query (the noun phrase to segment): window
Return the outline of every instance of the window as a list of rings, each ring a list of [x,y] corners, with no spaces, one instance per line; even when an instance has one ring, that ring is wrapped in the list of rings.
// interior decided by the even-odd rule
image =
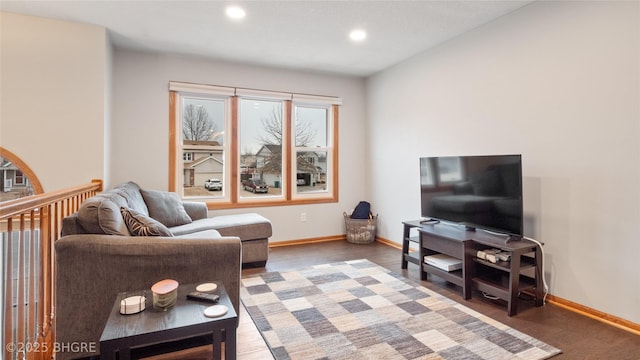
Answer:
[[[210,209],[216,208],[292,204],[337,201],[337,127],[339,98],[226,87],[170,82],[170,190],[181,193],[183,198],[206,201]],[[222,191],[212,191],[213,186],[209,185],[213,179],[222,181]]]
[[[25,178],[22,171],[18,170],[15,171],[14,184],[17,185],[25,185]]]
[[[240,188],[239,195],[240,199],[249,198],[258,199],[258,194],[261,198],[265,195],[282,198],[283,168],[283,158],[284,114],[282,101],[271,101],[246,98],[240,98],[239,103],[240,171]],[[247,181],[252,179],[262,180],[267,186],[267,193],[258,192]]]
[[[181,96],[179,106],[181,135],[180,140],[182,151],[182,165],[180,169],[182,181],[184,197],[208,197],[227,198],[223,181],[222,191],[211,192],[210,187],[205,184],[210,179],[226,179],[225,162],[228,151],[225,145],[229,142],[225,138],[227,99],[213,97],[190,95]]]
[[[297,182],[296,190],[295,194],[325,194],[328,190],[327,175],[331,172],[328,161],[331,157],[331,124],[332,125],[330,107],[315,107],[307,105],[295,105],[294,131],[295,149],[294,153],[295,159],[293,163],[295,170]]]
[[[18,198],[25,197],[30,195],[43,193],[43,189],[37,177],[30,167],[16,155],[10,151],[0,146],[0,202],[8,201]]]

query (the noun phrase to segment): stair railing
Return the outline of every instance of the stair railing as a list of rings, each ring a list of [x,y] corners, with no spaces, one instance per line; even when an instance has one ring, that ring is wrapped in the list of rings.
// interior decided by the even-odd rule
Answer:
[[[102,180],[92,180],[91,183],[59,191],[30,196],[0,203],[0,232],[2,236],[2,256],[4,288],[2,299],[3,305],[0,314],[3,330],[3,358],[12,360],[33,359],[52,359],[55,351],[55,263],[53,245],[60,237],[61,227],[63,218],[77,211],[84,200],[102,191]]]

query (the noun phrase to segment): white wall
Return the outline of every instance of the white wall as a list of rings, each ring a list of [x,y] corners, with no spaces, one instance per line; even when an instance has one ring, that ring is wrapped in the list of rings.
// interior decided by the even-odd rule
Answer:
[[[76,23],[46,19],[1,12],[1,43],[0,144],[26,162],[35,173],[46,191],[53,191],[81,184],[89,183],[91,179],[102,178],[105,158],[103,143],[108,85],[108,53],[110,48],[104,28]]]
[[[171,55],[162,55],[124,50],[116,50],[114,54],[114,69],[113,120],[111,124],[110,165],[109,187],[124,181],[136,181],[141,187],[168,190],[169,126],[168,81],[178,81],[335,96],[343,98],[339,120],[339,203],[291,206],[265,207],[211,212],[212,215],[252,211],[260,213],[272,221],[274,234],[270,241],[282,241],[338,235],[344,233],[342,213],[354,207],[366,195],[362,183],[364,178],[366,153],[364,128],[365,124],[365,83],[362,79],[242,65]],[[304,211],[307,215],[307,222],[301,222],[299,214]]]
[[[369,118],[369,158],[372,202],[382,209],[379,236],[401,242],[401,220],[420,218],[418,158],[422,156],[522,153],[525,196],[526,234],[545,243],[546,262],[545,274],[552,294],[640,324],[640,272],[638,268],[640,217],[640,21],[639,2],[537,2],[378,74],[367,81],[367,111]]]

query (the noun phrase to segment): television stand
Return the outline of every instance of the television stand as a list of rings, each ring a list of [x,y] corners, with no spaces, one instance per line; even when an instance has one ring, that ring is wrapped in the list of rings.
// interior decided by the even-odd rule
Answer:
[[[534,294],[536,306],[543,306],[542,257],[542,250],[535,242],[525,239],[517,241],[505,241],[504,236],[497,235],[483,231],[469,231],[461,227],[444,226],[441,224],[419,225],[419,256],[422,281],[427,279],[428,275],[435,275],[461,287],[464,300],[470,299],[472,295],[472,290],[477,290],[494,296],[507,302],[507,312],[509,316],[517,315],[518,295],[525,290],[531,290]],[[449,272],[425,263],[423,257],[441,253],[462,260],[462,269]],[[477,252],[488,249],[497,249],[510,253],[510,261],[498,261],[494,263],[477,257]],[[405,230],[409,222],[405,222]]]
[[[423,225],[421,220],[415,220],[411,221],[404,221],[403,224],[404,229],[403,234],[403,241],[402,254],[401,269],[407,269],[408,263],[412,263],[420,266],[422,260],[421,260],[419,256],[419,252],[411,252],[410,245],[412,243],[419,244],[419,235],[411,235],[411,230],[415,228],[419,228]]]

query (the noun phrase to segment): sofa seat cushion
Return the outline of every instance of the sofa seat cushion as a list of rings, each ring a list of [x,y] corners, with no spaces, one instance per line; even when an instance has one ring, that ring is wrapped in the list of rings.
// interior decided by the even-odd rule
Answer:
[[[218,231],[210,229],[210,230],[199,231],[197,232],[184,234],[175,236],[175,237],[179,238],[196,239],[213,239],[222,238],[222,237]]]
[[[258,214],[252,213],[246,214],[226,215],[196,220],[188,224],[169,228],[175,237],[201,231],[212,229],[217,230],[223,236],[237,236],[243,241],[269,238],[272,234],[272,229],[270,221]]]
[[[211,222],[212,218],[203,218],[205,219],[194,220],[190,223],[168,228],[174,236],[180,236],[198,232],[210,230],[214,230],[213,223]]]
[[[168,227],[173,227],[191,223],[192,221],[184,208],[182,201],[176,193],[153,190],[146,190],[142,189],[140,192],[149,211],[149,216]]]
[[[220,232],[221,236],[238,236],[243,241],[269,238],[272,234],[272,226],[270,221],[257,213],[247,213],[245,214],[223,215],[210,218],[213,227]]]
[[[146,215],[129,208],[121,207],[120,210],[125,223],[128,229],[133,236],[159,236],[172,237],[173,235],[166,226],[150,217]]]

